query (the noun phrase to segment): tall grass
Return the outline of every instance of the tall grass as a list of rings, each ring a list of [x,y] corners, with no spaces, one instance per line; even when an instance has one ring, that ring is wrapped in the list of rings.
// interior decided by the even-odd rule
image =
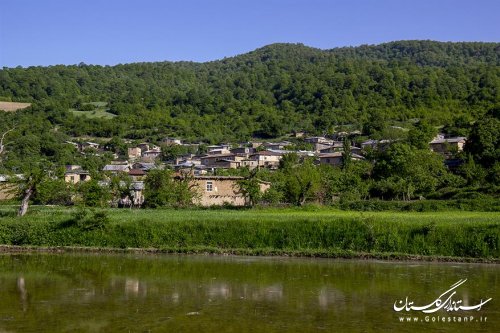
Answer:
[[[325,255],[339,253],[398,253],[402,254],[480,258],[500,258],[500,213],[456,212],[444,212],[428,213],[350,212],[319,209],[313,211],[293,209],[237,210],[104,210],[83,213],[73,210],[40,208],[20,219],[7,209],[0,210],[0,243],[10,245],[51,246],[78,246],[108,248],[149,248],[184,251],[188,249],[211,249],[218,252],[241,250],[251,253],[321,253]]]

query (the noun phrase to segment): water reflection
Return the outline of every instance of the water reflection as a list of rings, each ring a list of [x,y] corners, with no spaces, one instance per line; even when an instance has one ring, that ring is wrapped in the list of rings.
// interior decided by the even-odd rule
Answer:
[[[266,258],[242,258],[171,256],[147,256],[141,257],[110,255],[1,255],[0,261],[0,331],[45,332],[72,331],[118,332],[153,331],[176,331],[181,332],[268,331],[313,332],[320,329],[358,332],[371,329],[416,332],[430,329],[422,324],[402,325],[392,309],[394,302],[407,296],[424,304],[436,297],[458,279],[467,277],[470,282],[460,290],[460,298],[467,304],[488,296],[495,300],[481,311],[482,315],[490,317],[490,322],[475,325],[472,331],[488,331],[499,328],[499,299],[499,267],[494,265],[446,264],[419,264],[349,261]],[[457,330],[456,325],[438,327],[443,331]],[[47,318],[41,326],[39,318]]]
[[[25,312],[27,311],[28,303],[27,301],[28,297],[28,292],[27,292],[25,280],[23,276],[19,276],[17,279],[17,287],[19,294],[20,301],[22,305],[23,312]]]

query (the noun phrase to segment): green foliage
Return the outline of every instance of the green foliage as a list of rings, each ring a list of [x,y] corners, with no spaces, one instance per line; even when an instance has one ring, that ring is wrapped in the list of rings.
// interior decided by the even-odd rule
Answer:
[[[35,204],[50,205],[67,205],[71,203],[71,190],[66,182],[62,179],[55,179],[49,178],[39,184],[37,187],[36,193],[33,197],[33,201]]]
[[[197,153],[206,152],[206,143],[235,142],[257,137],[277,138],[288,133],[300,131],[321,135],[339,130],[363,129],[364,138],[389,139],[396,143],[383,152],[374,151],[366,155],[368,163],[352,163],[346,146],[343,170],[319,169],[305,162],[302,167],[298,155],[285,156],[277,173],[262,177],[273,184],[269,193],[262,198],[265,202],[299,205],[314,201],[330,204],[338,199],[345,202],[371,197],[408,200],[423,196],[431,196],[444,189],[452,191],[465,185],[494,193],[500,181],[500,120],[498,104],[500,87],[499,43],[443,43],[428,41],[404,41],[378,45],[335,49],[324,51],[297,44],[274,44],[237,57],[205,63],[139,63],[104,67],[84,65],[0,69],[0,99],[33,102],[30,108],[13,113],[0,112],[0,134],[9,129],[0,166],[2,173],[28,173],[41,159],[57,166],[76,164],[91,172],[93,180],[102,179],[101,169],[112,158],[111,151],[124,157],[127,147],[123,139],[159,141],[166,136],[177,136],[194,143],[202,141]],[[195,191],[188,182],[157,177],[149,180],[146,203],[151,207],[178,205],[188,206]],[[466,162],[453,174],[443,169],[439,156],[428,151],[428,144],[441,124],[446,134],[469,135],[465,150],[471,157],[455,155]],[[102,206],[126,193],[112,184],[110,191],[98,187],[95,181],[81,186],[80,195],[85,205]],[[86,136],[112,138],[105,145],[109,152],[86,151],[83,155],[64,142]],[[50,193],[67,193],[58,182],[49,182],[32,198],[40,203],[64,203],[66,194],[51,199]],[[170,160],[195,150],[184,146],[163,146],[162,160]],[[113,119],[78,117],[70,108],[95,110],[112,113]],[[254,182],[242,186],[257,202]],[[310,149],[310,144],[295,139],[293,149]]]
[[[185,175],[174,178],[172,176],[172,171],[167,169],[165,170],[151,170],[148,174],[145,180],[145,189],[144,193],[145,199],[144,206],[154,208],[167,206],[174,207],[186,207],[192,205],[197,196],[197,189],[195,188],[190,175]]]
[[[408,143],[412,146],[418,149],[427,149],[431,140],[436,136],[437,132],[436,128],[424,121],[420,121],[412,128],[411,128],[408,134]]]
[[[110,223],[110,219],[106,211],[90,211],[82,207],[76,210],[72,215],[72,217],[67,222],[63,223],[62,227],[72,226],[73,225],[83,231],[103,230]]]
[[[191,146],[179,145],[161,145],[161,160],[166,161],[173,161],[177,158],[191,153],[195,153],[196,151]]]
[[[475,160],[485,167],[490,167],[497,162],[500,161],[500,107],[497,107],[490,110],[486,116],[478,120],[473,126],[469,137],[465,147],[465,151],[471,154]]]
[[[258,173],[258,168],[251,171],[249,176],[237,182],[240,191],[244,196],[247,200],[247,205],[252,206],[256,204],[261,198],[262,194],[260,188],[260,182],[257,177]]]
[[[478,186],[484,183],[487,173],[485,169],[479,164],[477,164],[471,154],[467,154],[464,164],[459,167],[459,172],[466,181],[468,185]]]
[[[83,206],[94,207],[105,207],[109,206],[109,203],[112,198],[109,187],[103,186],[95,179],[91,179],[90,181],[80,182],[77,187],[77,191],[81,198],[81,203]]]
[[[352,163],[352,159],[351,144],[349,139],[348,138],[344,138],[343,142],[342,161],[342,168],[347,170],[350,166]]]
[[[5,218],[0,219],[0,240],[3,244],[45,246],[88,246],[106,248],[146,248],[186,250],[192,248],[210,248],[222,251],[248,251],[254,253],[271,250],[281,253],[320,253],[332,255],[339,252],[384,254],[393,253],[416,255],[447,256],[477,258],[498,258],[500,254],[500,227],[498,213],[442,212],[422,213],[400,212],[380,213],[376,212],[362,213],[315,209],[311,211],[296,209],[225,210],[141,210],[133,215],[122,210],[78,211],[72,214],[66,211],[39,211],[23,219]]]
[[[287,201],[295,205],[301,206],[309,199],[314,199],[316,192],[319,188],[320,182],[320,176],[318,171],[310,159],[306,159],[303,163],[284,169],[285,180],[284,181],[285,184],[284,195]]]
[[[416,196],[426,195],[433,192],[440,184],[440,177],[447,173],[442,160],[442,157],[432,152],[428,149],[418,149],[403,143],[396,143],[391,145],[388,149],[381,153],[380,158],[376,163],[374,169],[374,177],[380,181],[375,185],[374,193],[384,198],[399,198],[405,200],[409,200]]]
[[[432,125],[448,124],[459,117],[477,119],[498,102],[499,72],[498,43],[443,43],[428,41],[403,41],[372,46],[341,48],[324,51],[297,44],[273,44],[240,56],[201,64],[184,62],[139,63],[106,67],[89,65],[16,68],[0,69],[0,96],[5,99],[35,102],[31,109],[19,112],[31,118],[31,124],[48,122],[47,129],[58,127],[63,133],[74,136],[86,135],[108,137],[116,136],[137,139],[175,135],[191,141],[201,140],[211,143],[226,141],[246,140],[252,137],[278,137],[286,133],[303,130],[318,134],[330,132],[335,126],[349,124],[364,128],[364,132],[376,138],[384,136],[389,121],[406,121],[413,118],[427,118]],[[66,111],[73,106],[106,108],[117,117],[111,119],[97,118],[83,118]],[[110,102],[106,106],[87,103],[97,100]]]
[[[172,189],[173,185],[172,174],[170,170],[151,170],[148,174],[145,180],[145,189],[144,193],[145,197],[145,206],[153,208],[164,206],[172,202],[173,202],[173,196]]]

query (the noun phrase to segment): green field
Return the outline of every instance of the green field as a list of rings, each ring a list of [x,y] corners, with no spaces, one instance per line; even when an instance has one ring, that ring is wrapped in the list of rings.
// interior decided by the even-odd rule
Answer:
[[[108,112],[107,103],[105,102],[91,102],[89,103],[85,103],[95,106],[95,109],[90,111],[82,111],[74,109],[68,109],[75,115],[80,116],[84,116],[90,118],[101,118],[110,119],[116,117],[116,115]]]
[[[437,212],[427,213],[405,212],[351,212],[322,209],[315,210],[293,209],[205,210],[201,209],[181,210],[146,210],[110,209],[82,212],[82,210],[44,207],[34,207],[25,218],[15,218],[15,207],[3,207],[0,210],[0,243],[7,245],[36,246],[69,246],[101,248],[131,248],[152,249],[170,252],[205,252],[222,253],[299,255],[333,257],[350,257],[354,256],[384,258],[388,257],[421,256],[500,259],[500,212]]]

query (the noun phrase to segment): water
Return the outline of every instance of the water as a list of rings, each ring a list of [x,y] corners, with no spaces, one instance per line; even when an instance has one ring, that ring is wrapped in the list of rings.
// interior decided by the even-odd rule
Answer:
[[[356,261],[319,259],[157,255],[53,254],[2,254],[0,258],[0,332],[268,332],[457,332],[500,332],[500,265]],[[421,321],[415,323],[399,322],[403,312],[394,312],[393,305],[398,300],[405,300],[407,296],[418,305],[429,304],[454,283],[466,278],[466,282],[458,288],[454,299],[473,305],[490,297],[494,298],[478,311],[447,312],[443,310],[427,315],[412,310],[411,315]],[[444,317],[452,319],[474,316],[470,322],[432,322],[432,318]]]

